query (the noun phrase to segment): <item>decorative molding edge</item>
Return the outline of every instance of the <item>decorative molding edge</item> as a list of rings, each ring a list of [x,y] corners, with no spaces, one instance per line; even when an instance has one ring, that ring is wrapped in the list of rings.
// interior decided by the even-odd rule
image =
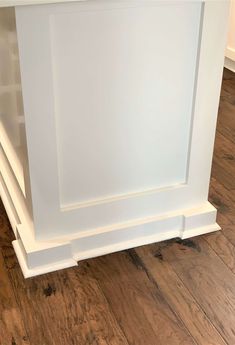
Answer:
[[[224,66],[228,69],[235,73],[235,61],[227,57],[225,57],[225,61]]]
[[[167,185],[162,187],[158,187],[149,189],[145,189],[137,192],[129,192],[112,196],[113,197],[108,197],[98,198],[93,200],[77,202],[78,203],[69,204],[65,205],[61,204],[60,208],[62,212],[68,212],[79,209],[80,208],[84,208],[93,206],[112,202],[122,200],[133,198],[156,193],[166,191],[170,189],[182,188],[187,186],[187,179],[184,180],[186,181],[175,184],[169,185]]]
[[[20,162],[15,152],[14,151],[2,124],[0,122],[0,136],[1,140],[0,144],[7,160],[18,183],[24,196],[26,196],[23,167],[22,167]]]
[[[78,265],[77,261],[111,253],[135,247],[178,237],[182,238],[186,238],[203,234],[221,229],[216,222],[216,209],[207,201],[201,205],[188,209],[181,209],[164,214],[131,220],[126,222],[82,232],[75,233],[54,239],[45,241],[35,240],[34,231],[32,221],[28,213],[24,198],[3,154],[0,152],[1,173],[0,176],[0,194],[16,238],[12,243],[24,276],[26,278]]]
[[[226,49],[226,51],[225,56],[230,59],[234,61],[235,61],[235,48],[228,46]]]
[[[201,208],[191,211],[186,211],[184,215],[173,216],[169,215],[154,222],[140,224],[133,227],[127,227],[112,231],[98,233],[80,239],[79,234],[70,239],[69,235],[66,242],[62,243],[54,242],[50,242],[50,248],[48,248],[48,243],[33,243],[34,248],[25,250],[24,244],[21,237],[12,242],[20,265],[25,278],[35,276],[70,267],[76,266],[78,261],[108,254],[119,251],[152,243],[179,237],[183,239],[208,233],[220,230],[219,225],[215,222],[216,214],[216,209],[208,203],[203,209]],[[197,225],[191,228],[190,224],[195,222]]]
[[[134,222],[129,222],[111,227],[94,229],[86,232],[68,235],[67,237],[62,237],[52,241],[36,241],[31,231],[19,223],[19,217],[7,190],[3,180],[0,180],[0,186],[1,196],[8,215],[11,220],[11,224],[16,224],[16,230],[15,234],[16,238],[12,243],[24,276],[27,278],[70,267],[77,265],[77,261],[111,253],[135,247],[178,237],[182,238],[186,238],[220,230],[219,226],[216,222],[216,209],[208,202],[200,206],[193,209],[185,209],[158,216],[140,219]]]
[[[18,241],[16,240],[12,242],[12,244],[14,249],[19,263],[23,274],[24,278],[28,278],[48,273],[67,268],[72,267],[77,265],[76,261],[72,259],[64,260],[56,262],[51,263],[47,265],[38,266],[30,269],[27,265],[27,263],[26,259],[23,254],[22,249]]]

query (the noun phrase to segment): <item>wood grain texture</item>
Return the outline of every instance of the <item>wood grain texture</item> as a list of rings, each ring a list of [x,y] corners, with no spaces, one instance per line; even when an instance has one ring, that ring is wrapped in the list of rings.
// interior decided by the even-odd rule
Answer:
[[[235,172],[235,144],[232,142],[219,132],[217,132],[215,145],[216,148],[214,152],[213,177],[214,176],[218,178],[222,181],[223,181],[224,186],[225,184],[229,190],[234,190],[235,188],[235,178],[234,180]]]
[[[177,314],[185,325],[190,331],[198,345],[213,345],[226,344],[209,319],[203,310],[183,283],[170,264],[163,258],[163,247],[170,245],[169,241],[162,244],[152,245],[137,248],[136,251],[143,263],[145,268],[148,272],[158,284],[159,288],[173,310],[175,310]]]
[[[219,232],[221,233],[214,233],[207,236],[205,236],[205,239],[211,247],[217,254],[222,260],[231,270],[234,274],[235,272],[235,248],[234,246],[223,233]]]
[[[148,275],[140,263],[138,256],[132,251],[117,253],[89,261],[92,272],[98,281],[116,317],[119,321],[128,340],[132,344],[144,345],[147,338],[150,344],[168,345],[179,344],[186,345],[195,344],[190,335],[179,319],[171,309],[159,290],[157,285]]]
[[[235,345],[235,339],[235,155],[235,75],[225,69],[222,89],[210,191],[210,201],[218,208],[218,221],[223,231],[184,241],[178,239],[142,247],[82,262],[77,267],[26,280],[24,280],[11,244],[13,235],[2,204],[0,205],[0,345],[154,345]]]
[[[8,265],[5,261],[1,250],[0,255],[0,345],[13,345],[17,344],[21,345],[26,345],[30,344],[28,336],[21,313],[14,294],[8,272]],[[11,234],[11,231],[9,227],[9,223],[2,205],[1,204],[0,211],[0,245],[6,253],[9,253],[9,250],[12,251],[12,247],[8,239],[8,234]],[[10,264],[11,259],[10,257],[8,263]]]
[[[15,299],[4,261],[2,254],[0,253],[0,345],[15,344],[20,344],[25,345],[29,344],[27,333],[22,318],[20,311]]]
[[[218,133],[224,136],[225,140],[230,141],[227,154],[233,156],[234,152],[232,149],[235,142],[235,80],[234,73],[226,69],[224,69],[223,81],[222,86],[220,101],[219,111],[218,116],[217,130],[215,144],[215,155],[221,150],[220,145],[220,141],[218,135]],[[213,168],[215,163],[221,163],[214,155]]]
[[[220,333],[227,343],[231,344],[235,344],[235,331],[234,327],[235,323],[235,276],[219,257],[211,248],[203,238],[196,238],[186,242],[178,243],[168,246],[162,252],[162,257],[170,263],[185,285],[205,312],[219,333]]]
[[[12,289],[17,297],[17,302],[19,306],[22,316],[27,323],[27,328],[32,344],[43,344],[47,345],[52,344],[75,344],[113,345],[128,344],[102,293],[96,281],[89,278],[83,270],[70,269],[57,272],[32,279],[24,280],[19,266],[15,263],[9,271],[12,284]]]

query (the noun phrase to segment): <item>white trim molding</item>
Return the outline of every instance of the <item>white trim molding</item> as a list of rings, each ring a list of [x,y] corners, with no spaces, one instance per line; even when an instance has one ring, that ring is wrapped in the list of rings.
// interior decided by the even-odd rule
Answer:
[[[235,73],[235,61],[231,59],[230,59],[227,57],[225,57],[225,62],[224,64],[225,68],[226,68]]]
[[[180,210],[154,217],[148,217],[127,222],[83,232],[76,233],[54,239],[50,241],[36,241],[34,235],[31,230],[26,208],[22,211],[19,207],[21,203],[16,183],[12,180],[6,179],[5,182],[2,176],[0,179],[0,194],[16,237],[13,244],[18,260],[25,278],[26,278],[70,267],[76,266],[78,261],[123,250],[130,248],[179,237],[182,239],[220,230],[219,226],[216,222],[217,209],[208,202],[196,208]],[[11,176],[10,170],[5,176]],[[18,207],[19,216],[14,206]]]
[[[26,278],[70,267],[76,266],[78,261],[123,250],[152,243],[179,237],[183,239],[208,233],[220,230],[219,226],[216,222],[216,209],[208,202],[198,208],[181,210],[155,217],[146,218],[120,224],[115,224],[111,226],[61,237],[48,242],[36,241],[33,235],[19,223],[19,219],[16,215],[16,211],[4,189],[2,183],[0,183],[1,193],[6,209],[12,224],[16,224],[16,240],[12,242],[25,279]]]

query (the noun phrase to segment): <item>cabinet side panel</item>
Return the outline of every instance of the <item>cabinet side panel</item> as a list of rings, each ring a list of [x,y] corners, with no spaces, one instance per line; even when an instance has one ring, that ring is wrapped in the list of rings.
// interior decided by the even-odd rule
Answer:
[[[228,18],[228,3],[223,1],[205,3],[137,0],[139,1],[87,1],[79,3],[42,6],[24,6],[16,9],[17,27],[20,55],[33,204],[36,239],[51,239],[59,236],[118,228],[121,224],[139,221],[144,222],[151,217],[160,217],[191,208],[204,207],[207,197],[225,43],[226,22]],[[116,64],[120,72],[115,76]],[[149,111],[150,104],[156,116]],[[166,99],[176,100],[169,103]]]
[[[21,84],[20,67],[15,17],[15,13],[14,8],[0,8],[0,54],[1,58],[0,63],[0,144],[7,163],[8,164],[28,206],[28,209],[31,213],[31,204],[28,161],[25,126],[25,122]]]

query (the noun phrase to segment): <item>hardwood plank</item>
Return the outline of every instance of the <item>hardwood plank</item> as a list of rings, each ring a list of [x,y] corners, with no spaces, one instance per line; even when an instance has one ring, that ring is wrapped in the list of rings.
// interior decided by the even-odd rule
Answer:
[[[30,336],[35,344],[73,344],[86,345],[90,344],[103,345],[111,344],[114,345],[128,344],[123,334],[111,312],[107,303],[97,284],[93,281],[87,281],[87,277],[81,274],[77,275],[73,269],[41,277],[30,279],[25,282],[22,278],[18,269],[14,268],[11,272],[11,277],[14,282],[14,288],[18,295],[18,302],[21,308],[22,315],[27,321],[27,326]],[[72,278],[76,278],[75,283]]]
[[[150,279],[142,266],[131,253],[126,251],[90,260],[88,264],[94,276],[98,281],[108,301],[130,344],[141,345],[167,345],[171,345],[182,344],[189,345],[195,343],[188,332],[183,325],[179,318],[173,313],[168,304],[159,290],[157,284]]]
[[[51,282],[47,281],[47,277],[37,277],[32,279],[24,280],[12,247],[2,247],[2,251],[9,269],[9,273],[11,282],[22,317],[25,321],[29,336],[33,344],[43,344],[48,345],[61,344],[65,337],[60,329],[60,314],[53,317],[53,313],[56,313],[59,305],[63,311],[65,310],[63,305],[60,306],[61,302],[58,297],[58,300],[53,299],[54,303],[52,310],[48,302],[47,294],[49,295],[55,289]],[[44,301],[42,300],[42,296],[44,297]],[[56,318],[58,322],[54,322]]]
[[[219,214],[228,217],[232,222],[235,220],[234,216],[235,202],[235,191],[231,190],[229,190],[222,184],[216,179],[214,177],[211,179],[209,195],[209,200],[217,209]]]
[[[210,247],[202,237],[186,240],[171,244],[160,249],[160,252],[164,260],[168,262],[173,268],[184,284],[204,311],[215,327],[229,345],[233,345],[235,341],[235,276]]]
[[[235,113],[235,105],[228,102],[224,96],[221,96],[219,112],[218,116],[217,131],[223,135],[228,139],[235,144],[235,116],[230,115]]]
[[[235,190],[234,185],[235,187],[235,182],[233,181],[232,172],[226,167],[222,165],[222,163],[217,164],[217,160],[215,161],[214,161],[212,169],[212,176],[215,178],[229,190]]]
[[[235,87],[235,74],[228,70],[224,69],[223,81],[222,85],[219,110],[218,116],[217,131],[222,134],[228,139],[235,143],[235,91],[234,93]]]
[[[212,324],[207,316],[192,296],[189,290],[186,288],[169,263],[163,259],[160,248],[167,246],[170,242],[163,242],[162,244],[154,245],[156,244],[140,247],[135,250],[142,261],[149,275],[151,275],[158,285],[161,292],[171,307],[190,331],[191,334],[196,341],[198,345],[215,345],[226,344],[219,333]]]
[[[27,280],[23,280],[19,267],[14,267],[11,271],[11,278],[21,311],[22,315],[27,322],[27,326],[30,337],[35,344],[46,344],[55,345],[73,344],[86,345],[90,344],[103,345],[126,345],[128,344],[120,328],[112,314],[108,305],[98,285],[95,281],[89,281],[85,275],[79,270],[80,274],[74,272],[77,269],[70,269]]]
[[[0,242],[2,252],[5,258],[5,262],[9,269],[9,274],[12,285],[20,311],[20,314],[25,321],[30,339],[32,340],[32,344],[49,345],[90,345],[129,345],[109,307],[109,306],[97,282],[86,274],[85,268],[74,268],[53,273],[25,280],[23,277],[11,244],[12,234],[9,223],[7,221],[7,228],[3,235]],[[5,289],[10,291],[10,285]],[[10,328],[9,323],[6,327]],[[0,344],[7,345],[12,343]],[[22,343],[16,342],[17,345]]]
[[[218,212],[217,219],[218,223],[222,228],[222,232],[227,239],[235,246],[235,192],[227,190],[223,185],[219,183],[216,179],[212,178],[211,180],[209,198],[210,202],[217,208]]]
[[[228,102],[230,100],[232,100],[231,103],[235,104],[235,96],[234,92],[235,86],[235,76],[233,72],[225,68],[224,67],[223,76],[222,87],[221,94],[222,96],[227,95],[229,96]]]
[[[230,190],[235,188],[235,177],[234,179],[235,173],[235,144],[233,143],[217,131],[215,143],[214,160],[212,170],[212,175],[218,180],[224,184],[226,188]]]
[[[0,251],[0,345],[16,345],[25,345],[30,344],[24,325],[19,308],[18,308],[8,275],[2,255]]]
[[[226,236],[224,236],[222,232],[214,232],[216,233],[209,234],[205,236],[204,237],[204,238],[210,246],[222,260],[231,270],[234,274],[235,272],[235,248],[234,246],[229,240]]]
[[[16,301],[15,296],[13,291],[8,273],[8,269],[1,251],[0,252],[0,345],[21,345],[25,345],[30,344],[29,340],[22,317]],[[2,204],[0,199],[0,249],[5,246],[6,250],[11,245],[6,239],[8,235],[9,231],[9,222]]]
[[[69,287],[74,293],[74,300],[79,300],[82,308],[82,315],[86,316],[89,325],[96,339],[97,344],[120,345],[128,345],[128,343],[112,312],[110,307],[97,281],[89,272],[89,266],[88,262],[82,262],[79,266],[68,271],[69,282]]]
[[[235,76],[233,72],[225,68],[224,67],[223,76],[221,92],[221,95],[222,101],[225,100],[231,104],[235,104],[235,96],[234,92],[235,86]]]

